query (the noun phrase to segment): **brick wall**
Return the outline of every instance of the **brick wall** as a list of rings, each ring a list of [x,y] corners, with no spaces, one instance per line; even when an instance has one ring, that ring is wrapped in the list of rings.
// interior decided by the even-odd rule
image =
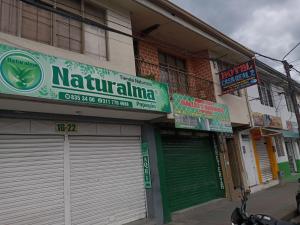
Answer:
[[[138,41],[138,53],[137,68],[138,75],[141,76],[145,77],[154,76],[155,80],[159,81],[159,77],[160,73],[159,68],[158,49],[155,46],[145,42],[140,41],[139,43]]]
[[[200,57],[185,57],[173,52],[173,53],[168,50],[166,53],[177,56],[186,60],[186,64],[188,75],[188,94],[195,97],[212,101],[215,101],[214,88],[213,82],[212,73],[209,60],[202,58],[208,58],[208,52],[204,51],[198,55]],[[137,72],[139,76],[147,77],[152,76],[159,81],[160,77],[159,63],[158,54],[158,47],[152,44],[142,41],[138,41],[138,56],[136,56],[137,60]]]
[[[215,96],[212,73],[210,64],[208,51],[204,51],[199,54],[198,55],[197,53],[198,57],[191,57],[187,59],[186,63],[187,69],[190,74],[188,81],[189,81],[190,93],[193,96],[197,96],[198,98],[205,99],[212,101],[215,101]]]

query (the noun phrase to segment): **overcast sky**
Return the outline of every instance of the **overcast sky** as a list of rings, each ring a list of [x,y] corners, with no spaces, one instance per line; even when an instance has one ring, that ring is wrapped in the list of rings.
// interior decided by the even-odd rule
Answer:
[[[170,0],[173,2],[227,35],[251,49],[257,52],[276,58],[280,59],[292,48],[300,41],[300,0]],[[287,57],[288,61],[292,63],[300,71],[300,45],[292,54]],[[283,68],[280,64],[268,61],[259,57],[257,58],[269,64],[282,72]],[[293,77],[300,81],[300,74],[293,73]]]

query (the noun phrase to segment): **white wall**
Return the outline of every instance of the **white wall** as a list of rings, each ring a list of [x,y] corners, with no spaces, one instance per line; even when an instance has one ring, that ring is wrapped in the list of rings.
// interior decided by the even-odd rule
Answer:
[[[284,92],[284,89],[280,87],[273,85],[271,85],[271,89],[273,93],[273,99],[274,107],[266,106],[267,105],[262,105],[259,98],[258,86],[256,85],[248,88],[247,89],[248,96],[250,108],[251,108],[251,112],[259,112],[259,113],[271,115],[280,117],[282,121],[283,129],[287,129],[287,126],[286,121],[291,120],[289,121],[296,122],[297,122],[295,115],[295,113],[289,112],[286,105],[286,100],[284,94],[279,94]]]
[[[232,123],[243,124],[243,125],[250,124],[250,118],[247,103],[246,95],[244,90],[241,90],[241,97],[229,94],[221,95],[222,94],[220,84],[218,72],[218,69],[216,63],[210,62],[211,66],[212,74],[213,78],[216,101],[219,103],[225,104],[227,105],[229,109],[230,117]]]
[[[288,160],[286,148],[284,138],[281,136],[277,137],[280,138],[281,143],[283,148],[284,156],[278,156],[277,151],[276,154],[275,153],[277,160],[278,163],[284,162],[287,162]],[[273,137],[272,142],[274,147],[275,145],[275,149],[277,147],[275,141]]]
[[[133,46],[133,41],[131,37],[129,37],[111,32],[107,32],[108,38],[108,60],[103,60],[101,61],[92,57],[65,50],[48,45],[32,41],[0,32],[0,43],[5,44],[11,45],[17,47],[37,51],[51,55],[77,61],[95,66],[101,67],[129,74],[134,75],[136,74],[135,70],[135,66]],[[130,12],[107,0],[98,0],[97,3],[103,8],[107,9],[107,25],[112,28],[119,30],[128,34],[132,33],[131,27]]]

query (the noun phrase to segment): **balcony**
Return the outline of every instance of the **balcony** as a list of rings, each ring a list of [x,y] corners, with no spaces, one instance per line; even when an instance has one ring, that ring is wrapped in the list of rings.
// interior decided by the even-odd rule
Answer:
[[[201,78],[201,74],[196,74],[185,72],[187,71],[178,70],[168,66],[159,65],[152,63],[146,61],[140,58],[136,58],[136,67],[137,75],[145,78],[154,80],[165,83],[169,84],[169,92],[171,97],[173,93],[177,93],[211,101],[215,101],[215,97],[213,81]]]

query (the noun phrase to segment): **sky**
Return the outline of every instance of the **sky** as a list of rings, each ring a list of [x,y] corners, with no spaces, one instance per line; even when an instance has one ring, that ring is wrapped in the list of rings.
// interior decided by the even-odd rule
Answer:
[[[171,0],[171,1],[225,34],[238,42],[255,51],[265,55],[280,59],[300,41],[300,0]],[[287,61],[291,63],[296,69],[300,70],[300,45],[287,57]],[[278,63],[258,57],[258,59],[263,61],[281,72],[284,71],[281,63]],[[293,72],[292,74],[293,78],[300,82],[300,74]]]

